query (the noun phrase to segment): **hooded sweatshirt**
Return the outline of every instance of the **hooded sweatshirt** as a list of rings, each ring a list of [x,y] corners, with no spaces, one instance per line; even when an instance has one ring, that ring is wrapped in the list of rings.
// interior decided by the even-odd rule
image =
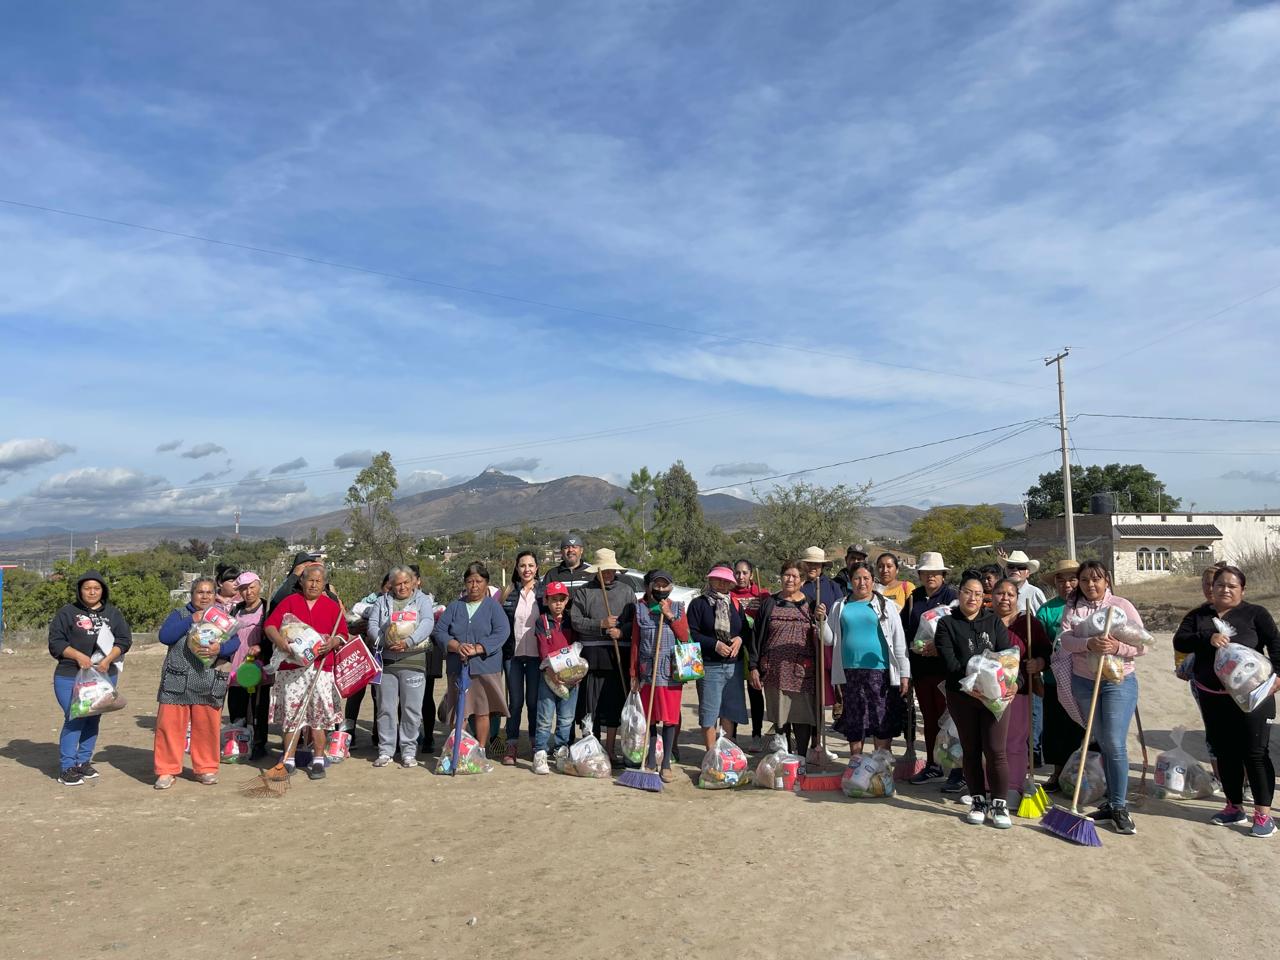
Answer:
[[[583,647],[583,656],[592,671],[607,671],[621,668],[621,663],[615,666],[612,655],[615,641],[605,634],[600,622],[610,615],[618,619],[621,637],[615,642],[624,661],[630,656],[631,631],[629,625],[635,611],[627,609],[637,602],[633,589],[618,576],[607,587],[607,600],[598,580],[590,580],[571,592],[569,618],[573,629]],[[623,630],[623,620],[628,625]]]
[[[109,587],[104,577],[97,571],[89,570],[80,577],[76,585],[76,600],[59,609],[50,624],[48,639],[49,653],[58,661],[54,675],[74,676],[80,669],[74,660],[63,658],[62,654],[69,647],[81,653],[100,659],[104,654],[98,644],[100,630],[107,629],[111,636],[103,640],[121,649],[123,656],[131,647],[131,628],[119,610],[109,602]],[[95,581],[102,585],[102,598],[98,609],[90,609],[80,598],[81,586],[88,581]],[[120,662],[119,658],[111,669],[117,672]]]

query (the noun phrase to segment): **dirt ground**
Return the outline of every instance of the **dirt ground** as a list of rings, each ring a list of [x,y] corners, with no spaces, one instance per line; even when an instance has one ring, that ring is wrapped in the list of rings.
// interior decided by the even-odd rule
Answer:
[[[38,643],[0,658],[4,736],[0,759],[0,958],[200,958],[630,957],[1194,957],[1251,956],[1276,937],[1276,845],[1204,823],[1221,802],[1146,801],[1134,807],[1139,835],[1123,838],[1103,829],[1101,849],[1075,847],[1022,820],[1009,832],[962,824],[959,804],[943,800],[937,785],[903,788],[895,798],[857,801],[835,794],[800,795],[751,789],[732,793],[699,791],[691,779],[701,752],[685,733],[685,774],[659,795],[564,776],[534,777],[523,754],[518,768],[450,780],[421,769],[373,768],[367,747],[316,784],[299,777],[284,800],[246,800],[236,789],[253,775],[246,767],[224,766],[215,788],[185,778],[166,793],[151,788],[151,740],[159,657],[142,647],[131,654],[121,687],[130,707],[104,719],[96,758],[102,778],[73,790],[56,783],[58,714],[50,687],[52,664]],[[1187,688],[1172,676],[1166,634],[1139,669],[1152,768],[1175,723],[1200,728]],[[1135,738],[1130,749],[1136,783],[1142,758]],[[1203,738],[1196,732],[1186,746],[1203,759]],[[691,689],[686,698],[687,727],[696,723]]]

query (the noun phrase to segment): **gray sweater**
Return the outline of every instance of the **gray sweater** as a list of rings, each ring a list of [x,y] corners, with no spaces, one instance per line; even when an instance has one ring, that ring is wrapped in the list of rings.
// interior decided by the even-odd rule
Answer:
[[[380,652],[386,670],[394,672],[400,670],[424,672],[426,667],[426,656],[431,644],[431,635],[434,624],[434,601],[431,595],[415,590],[413,594],[403,602],[397,601],[389,594],[378,597],[368,615],[367,639],[372,647]],[[417,618],[413,632],[407,640],[407,649],[396,654],[387,650],[385,646],[396,609],[416,612]]]

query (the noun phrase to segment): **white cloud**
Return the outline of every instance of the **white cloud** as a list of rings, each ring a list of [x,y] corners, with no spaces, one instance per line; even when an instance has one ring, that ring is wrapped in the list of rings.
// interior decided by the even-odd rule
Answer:
[[[31,467],[50,462],[68,453],[74,452],[76,447],[44,438],[16,439],[0,442],[0,483],[4,482],[6,475],[21,472]]]
[[[298,457],[293,460],[279,464],[268,471],[272,475],[282,475],[306,468],[309,462],[303,457]]]
[[[436,470],[425,469],[411,472],[399,478],[399,485],[397,491],[397,496],[404,496],[438,489],[456,484],[469,478],[450,476]]]
[[[43,481],[35,488],[34,495],[38,499],[70,500],[91,500],[135,496],[164,485],[164,478],[147,474],[131,468],[121,467],[104,468],[86,467],[55,475]]]
[[[491,468],[502,471],[511,472],[528,472],[538,469],[542,459],[535,457],[515,457],[503,461],[491,464]]]
[[[714,465],[708,472],[708,476],[717,477],[730,477],[753,476],[773,473],[774,469],[766,463],[760,462],[737,462],[733,463],[723,463]]]
[[[158,453],[171,452],[177,449],[182,445],[183,441],[180,439],[161,443],[155,448],[155,452]]]

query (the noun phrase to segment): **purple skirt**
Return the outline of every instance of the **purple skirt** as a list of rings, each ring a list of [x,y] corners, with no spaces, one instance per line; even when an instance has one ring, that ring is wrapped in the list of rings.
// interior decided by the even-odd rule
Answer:
[[[860,669],[846,670],[842,691],[843,705],[841,717],[834,725],[834,730],[851,742],[860,742],[870,739],[891,739],[901,734],[905,728],[906,705],[896,686],[891,685],[888,670]]]

